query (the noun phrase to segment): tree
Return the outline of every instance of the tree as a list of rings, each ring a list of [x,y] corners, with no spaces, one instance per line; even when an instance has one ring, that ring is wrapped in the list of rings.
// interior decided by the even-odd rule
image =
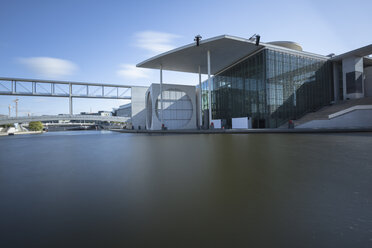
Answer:
[[[14,124],[3,124],[5,125],[0,125],[0,127],[6,128],[13,127],[14,127]]]
[[[33,121],[29,123],[29,130],[34,131],[42,131],[43,129],[43,124],[39,121]]]

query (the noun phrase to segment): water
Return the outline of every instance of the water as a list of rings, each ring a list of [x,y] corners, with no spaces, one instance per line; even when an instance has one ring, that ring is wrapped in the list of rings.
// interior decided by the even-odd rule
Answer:
[[[89,131],[81,132],[66,132],[6,137],[0,137],[0,247],[372,247],[372,134],[282,134],[212,135],[144,135]]]

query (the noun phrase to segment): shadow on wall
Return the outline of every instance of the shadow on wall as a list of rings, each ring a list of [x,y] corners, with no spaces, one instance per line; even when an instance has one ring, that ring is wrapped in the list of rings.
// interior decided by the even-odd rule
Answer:
[[[146,129],[146,109],[143,109],[131,118],[132,122],[132,124],[133,128],[137,130],[140,129]]]
[[[295,94],[291,93],[286,99],[281,106],[279,106],[273,111],[269,113],[272,123],[269,123],[270,127],[278,127],[284,124],[290,120],[296,120],[302,117],[306,114],[310,112],[315,112],[325,106],[329,105],[333,99],[333,86],[331,78],[327,77],[328,73],[323,73],[331,68],[329,63],[325,63],[316,70],[314,77],[311,81],[305,81],[295,90]],[[297,71],[294,76],[299,75],[299,70],[295,70]],[[302,70],[306,69],[304,66]],[[325,77],[321,75],[326,75]]]
[[[163,85],[163,93],[162,97],[163,105],[163,113],[162,113],[160,89],[159,85],[153,84],[150,88],[146,96],[146,125],[148,129],[159,130],[162,128],[162,123],[168,129],[192,129],[196,128],[195,97],[195,87],[191,86],[171,85]]]
[[[165,126],[172,129],[178,128],[182,128],[187,125],[188,125],[192,118],[193,114],[193,107],[192,102],[189,96],[185,92],[175,89],[171,89],[164,92],[166,96],[166,99],[163,99],[163,118]],[[161,116],[160,97],[159,96],[155,103],[156,117],[160,122]],[[173,92],[174,96],[172,98],[171,96]],[[178,94],[178,96],[175,95]]]

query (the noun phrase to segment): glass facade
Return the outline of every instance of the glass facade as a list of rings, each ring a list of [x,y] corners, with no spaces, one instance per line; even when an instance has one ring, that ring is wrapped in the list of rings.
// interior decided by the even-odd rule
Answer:
[[[212,82],[212,119],[222,119],[226,124],[227,128],[231,127],[231,119],[239,117],[252,117],[252,124],[254,128],[273,128],[281,126],[290,120],[299,118],[308,112],[317,110],[323,106],[328,105],[333,99],[332,69],[330,62],[315,57],[303,56],[302,54],[290,53],[266,48],[213,77]],[[202,87],[202,106],[203,110],[208,109],[208,82],[204,81]]]

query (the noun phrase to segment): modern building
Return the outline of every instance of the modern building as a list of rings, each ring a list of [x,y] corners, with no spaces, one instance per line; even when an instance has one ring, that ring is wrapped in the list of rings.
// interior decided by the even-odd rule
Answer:
[[[120,108],[114,109],[113,108],[113,112],[115,116],[127,117],[131,117],[131,115],[132,111],[131,113],[132,104],[131,103],[127,103],[129,104],[125,104],[118,107]]]
[[[197,93],[194,100],[197,107],[195,122],[198,127],[208,127],[215,119],[223,122],[226,128],[232,127],[232,122],[234,118],[248,117],[252,122],[252,128],[275,128],[302,117],[307,113],[316,111],[325,106],[345,100],[362,98],[372,96],[372,58],[366,55],[372,54],[372,44],[337,56],[331,54],[326,56],[303,51],[302,47],[294,42],[285,41],[260,43],[258,37],[249,39],[223,35],[174,49],[139,63],[137,67],[156,69],[160,70],[160,85],[162,85],[162,74],[163,70],[186,72],[199,74],[199,83]],[[164,124],[171,123],[173,117],[165,113],[159,114],[156,109],[147,115],[147,125],[151,116],[151,124],[155,123],[154,118],[155,113],[159,122],[152,128],[159,129]],[[156,104],[162,97],[159,91],[151,96],[151,104]],[[202,83],[200,74],[208,74],[208,80]],[[158,119],[159,115],[164,119]]]

